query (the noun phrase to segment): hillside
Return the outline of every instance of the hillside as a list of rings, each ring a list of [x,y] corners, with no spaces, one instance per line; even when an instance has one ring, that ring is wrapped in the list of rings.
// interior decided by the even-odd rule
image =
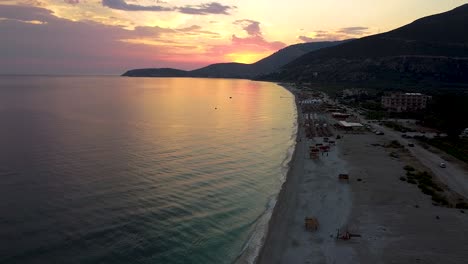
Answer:
[[[436,83],[468,83],[468,4],[445,13],[434,15],[419,19],[410,24],[386,33],[371,36],[348,42],[338,46],[326,48],[308,53],[298,58],[285,66],[275,73],[263,76],[262,79],[290,81],[323,82],[372,83],[394,84],[399,83],[417,83],[421,84]]]
[[[122,76],[137,77],[200,77],[223,78],[252,78],[261,75],[268,74],[277,70],[284,65],[305,54],[312,51],[334,46],[347,42],[348,40],[343,41],[321,42],[304,43],[292,45],[282,49],[271,55],[259,61],[252,64],[232,63],[222,63],[214,64],[198,69],[190,71],[185,71],[176,69],[164,68],[158,68],[136,69],[125,72]]]

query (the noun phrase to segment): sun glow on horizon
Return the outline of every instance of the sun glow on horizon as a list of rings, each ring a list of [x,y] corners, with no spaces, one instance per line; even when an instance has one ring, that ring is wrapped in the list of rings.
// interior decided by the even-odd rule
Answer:
[[[221,0],[220,1],[182,0],[167,1],[140,0],[0,0],[0,32],[7,37],[0,42],[0,47],[6,51],[0,58],[0,73],[64,73],[96,74],[94,73],[117,74],[131,68],[147,67],[152,68],[173,67],[183,69],[193,69],[220,62],[254,63],[289,45],[306,42],[329,41],[363,37],[399,27],[425,16],[447,11],[467,2],[467,0],[415,0],[411,1],[397,0],[390,2],[383,0],[360,0],[358,6],[353,2],[339,0],[319,1],[292,0],[287,2],[275,1]],[[37,63],[31,64],[32,58]]]
[[[232,62],[248,64],[254,63],[272,54],[271,52],[255,53],[241,52],[237,53],[230,53],[225,55],[226,60]]]

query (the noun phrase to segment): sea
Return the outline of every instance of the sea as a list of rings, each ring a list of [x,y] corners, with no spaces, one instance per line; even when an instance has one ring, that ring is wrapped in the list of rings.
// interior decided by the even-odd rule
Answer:
[[[294,147],[297,128],[297,115],[293,94],[274,83],[226,79],[158,78],[132,78],[113,76],[0,76],[0,263],[144,263],[192,263],[196,264],[225,263],[252,263],[261,246],[276,199],[286,175]]]

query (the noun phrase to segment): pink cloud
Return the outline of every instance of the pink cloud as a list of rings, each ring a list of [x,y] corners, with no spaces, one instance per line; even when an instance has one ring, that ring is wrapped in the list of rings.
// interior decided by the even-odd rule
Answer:
[[[216,36],[217,33],[208,31],[197,25],[176,29],[157,27],[138,27],[133,30],[127,30],[118,26],[111,26],[88,21],[80,21],[76,22],[56,17],[48,10],[40,8],[24,6],[12,6],[0,5],[0,31],[4,37],[0,43],[0,73],[69,74],[119,74],[131,68],[158,67],[173,67],[185,69],[192,69],[204,66],[211,63],[222,62],[226,59],[225,55],[232,52],[272,53],[286,45],[284,43],[265,40],[260,29],[260,23],[253,21],[245,21],[240,24],[248,35],[244,37],[232,36],[230,43],[223,45],[215,45],[205,44],[205,53],[189,43],[185,43],[178,40],[187,35],[208,36]],[[147,45],[124,41],[131,40],[150,39],[155,41],[158,45]],[[45,23],[27,23],[33,20]]]
[[[252,20],[245,19],[243,20],[238,20],[233,23],[236,25],[240,25],[245,32],[247,33],[247,37],[239,37],[232,34],[231,43],[223,45],[216,45],[211,47],[210,53],[217,55],[224,55],[232,53],[273,53],[280,49],[285,47],[287,44],[277,41],[267,41],[262,34],[260,26],[260,22]]]

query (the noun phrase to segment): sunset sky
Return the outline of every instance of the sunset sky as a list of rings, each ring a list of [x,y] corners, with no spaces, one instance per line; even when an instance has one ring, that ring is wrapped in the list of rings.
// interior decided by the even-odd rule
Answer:
[[[248,63],[254,62],[290,44],[305,42],[357,38],[393,29],[411,22],[421,17],[450,10],[468,2],[459,0],[321,0],[290,0],[286,1],[268,0],[229,0],[217,2],[198,0],[0,0],[0,74],[120,74],[129,68],[166,67],[192,69],[213,63],[230,61]]]

